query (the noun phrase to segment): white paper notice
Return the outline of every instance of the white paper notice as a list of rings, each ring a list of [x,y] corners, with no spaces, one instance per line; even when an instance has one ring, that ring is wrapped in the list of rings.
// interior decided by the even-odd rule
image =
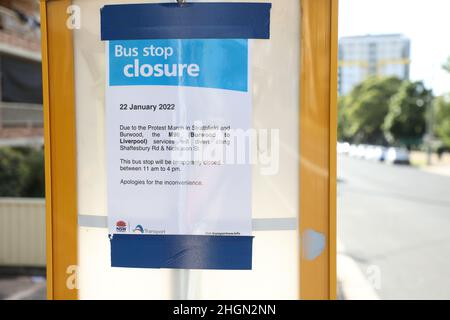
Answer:
[[[216,235],[251,236],[251,170],[249,162],[249,130],[251,126],[251,96],[249,92],[248,41],[228,39],[209,40],[152,40],[110,41],[107,46],[108,70],[106,96],[108,219],[110,233],[134,233],[154,235]]]

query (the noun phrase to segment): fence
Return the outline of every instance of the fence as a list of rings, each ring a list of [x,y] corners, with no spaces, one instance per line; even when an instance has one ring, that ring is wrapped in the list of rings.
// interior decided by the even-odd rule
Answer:
[[[0,198],[0,266],[13,267],[45,267],[46,262],[45,253],[45,199]]]

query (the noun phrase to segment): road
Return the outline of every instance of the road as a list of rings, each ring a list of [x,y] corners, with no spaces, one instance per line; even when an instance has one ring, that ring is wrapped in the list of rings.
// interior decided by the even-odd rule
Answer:
[[[10,276],[0,275],[0,300],[8,299],[9,300],[46,300],[46,287],[45,278],[41,276]]]
[[[345,248],[346,254],[354,259],[364,274],[368,275],[373,283],[374,270],[379,270],[379,288],[377,292],[381,299],[450,299],[450,178],[425,172],[408,166],[397,166],[354,159],[344,156],[338,156],[338,238]]]

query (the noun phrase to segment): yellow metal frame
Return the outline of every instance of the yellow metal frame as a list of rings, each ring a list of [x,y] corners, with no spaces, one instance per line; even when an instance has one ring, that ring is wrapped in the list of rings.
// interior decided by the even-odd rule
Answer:
[[[314,260],[310,261],[301,257],[300,266],[300,298],[305,299],[336,299],[336,177],[337,77],[338,57],[337,38],[338,0],[300,0],[301,4],[301,104],[299,109],[300,119],[300,213],[299,226],[301,234],[304,230],[311,229],[326,236],[327,242],[324,252]],[[77,299],[77,290],[68,289],[67,282],[69,277],[68,268],[77,265],[77,184],[74,73],[72,30],[66,29],[67,7],[71,4],[71,0],[41,0],[42,41],[45,127],[47,237],[47,283],[49,299]]]
[[[66,26],[67,15],[66,10],[72,1],[66,0],[58,1],[41,1],[42,41],[42,56],[44,99],[44,114],[46,187],[47,281],[47,295],[49,299],[77,299],[77,290],[70,289],[67,285],[69,267],[77,265],[77,176],[76,153],[75,112],[73,45],[72,32]]]
[[[301,235],[306,230],[313,230],[324,235],[327,241],[324,251],[320,256],[311,261],[306,259],[301,254],[300,271],[300,293],[301,299],[336,299],[336,145],[337,123],[337,79],[338,53],[337,42],[338,0],[302,0],[301,31],[301,72],[300,135],[300,213],[299,226]]]

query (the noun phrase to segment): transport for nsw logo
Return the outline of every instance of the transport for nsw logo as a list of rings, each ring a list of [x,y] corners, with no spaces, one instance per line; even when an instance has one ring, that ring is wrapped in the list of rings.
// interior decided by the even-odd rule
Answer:
[[[144,227],[143,229],[142,225],[137,225],[133,231],[134,233],[139,234],[143,234],[144,232]]]

